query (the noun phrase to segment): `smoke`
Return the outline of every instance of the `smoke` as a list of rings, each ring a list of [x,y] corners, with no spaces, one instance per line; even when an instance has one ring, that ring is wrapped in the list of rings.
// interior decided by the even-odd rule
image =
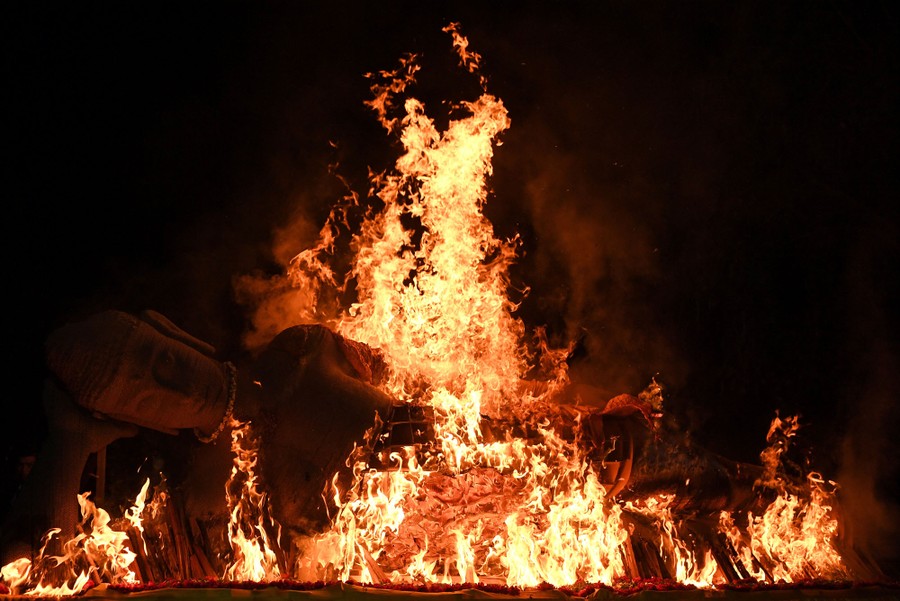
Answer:
[[[900,494],[898,490],[900,446],[897,432],[900,427],[900,379],[900,357],[889,333],[893,331],[889,309],[890,288],[883,286],[882,257],[896,256],[898,233],[893,227],[876,227],[871,222],[863,227],[845,276],[848,293],[848,355],[856,358],[854,364],[850,365],[852,386],[844,392],[847,397],[847,424],[840,450],[841,458],[838,478],[846,540],[865,560],[873,561],[893,578],[900,577],[900,547],[896,544],[900,533]]]
[[[276,227],[273,233],[273,246],[272,253],[275,264],[279,270],[276,274],[259,272],[236,275],[233,282],[236,302],[248,311],[248,325],[242,336],[242,345],[253,353],[259,350],[281,331],[299,323],[315,321],[313,314],[315,309],[316,299],[312,290],[296,288],[286,275],[291,261],[300,251],[314,245],[320,228],[303,210],[299,209],[282,226]]]
[[[535,243],[525,261],[527,272],[523,273],[535,296],[528,317],[533,322],[546,322],[555,330],[558,347],[569,341],[579,341],[572,362],[572,378],[601,390],[607,399],[624,392],[635,394],[644,388],[655,374],[662,369],[664,382],[678,381],[682,369],[654,312],[661,279],[651,226],[641,220],[640,211],[624,210],[620,191],[591,181],[592,164],[563,150],[555,156],[538,152],[538,144],[527,146],[541,161],[530,162],[524,189],[531,226],[531,241]]]

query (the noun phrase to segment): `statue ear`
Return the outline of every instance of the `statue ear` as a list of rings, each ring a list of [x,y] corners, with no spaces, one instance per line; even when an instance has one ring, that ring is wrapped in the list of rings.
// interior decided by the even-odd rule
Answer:
[[[145,310],[140,313],[140,319],[152,326],[158,331],[168,337],[179,341],[210,357],[214,357],[216,352],[213,346],[192,336],[177,326],[164,316],[156,311],[150,310]]]

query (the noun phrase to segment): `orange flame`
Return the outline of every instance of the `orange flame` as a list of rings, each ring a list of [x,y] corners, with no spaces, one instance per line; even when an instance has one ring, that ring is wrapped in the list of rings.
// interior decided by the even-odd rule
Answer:
[[[271,515],[267,494],[259,490],[256,470],[259,442],[249,423],[230,418],[232,441],[231,449],[234,454],[231,476],[226,486],[226,499],[230,515],[228,534],[233,553],[232,561],[225,571],[224,578],[231,581],[269,581],[281,577],[282,571],[279,558],[280,548],[280,526]]]
[[[771,565],[770,571],[774,579],[788,582],[815,577],[847,578],[848,574],[840,556],[833,545],[837,530],[837,520],[830,515],[831,507],[828,503],[831,495],[824,487],[824,482],[818,474],[809,474],[809,498],[805,499],[795,494],[784,492],[772,502],[761,516],[748,515],[748,529],[751,547],[755,555]]]
[[[679,582],[700,587],[708,587],[726,582],[709,548],[703,551],[698,559],[698,549],[692,548],[679,533],[671,512],[671,505],[675,498],[674,494],[662,494],[635,502],[629,502],[625,504],[626,509],[652,518],[659,537],[660,556],[669,559],[674,566],[675,579]]]
[[[478,77],[482,92],[476,100],[454,106],[454,117],[441,131],[417,98],[397,98],[416,82],[417,56],[405,56],[396,70],[378,73],[369,104],[388,133],[398,135],[404,149],[391,172],[372,175],[373,193],[382,209],[368,214],[351,242],[356,254],[343,282],[327,261],[346,215],[340,206],[333,209],[316,245],[294,257],[287,277],[307,303],[299,318],[324,320],[325,291],[352,285],[357,299],[332,325],[340,334],[380,350],[388,366],[382,389],[399,401],[432,409],[435,449],[394,448],[386,459],[389,468],[375,469],[357,451],[347,459],[355,478],[349,490],[338,489],[336,474],[331,483],[336,510],[328,530],[297,543],[297,563],[288,567],[280,540],[281,529],[256,476],[259,441],[250,423],[231,418],[233,469],[225,488],[232,558],[222,577],[226,580],[272,581],[290,573],[306,579],[371,582],[501,582],[514,587],[565,586],[580,582],[611,584],[626,573],[624,510],[650,518],[656,529],[660,553],[679,582],[707,588],[724,582],[723,572],[710,550],[688,542],[672,514],[674,495],[662,495],[622,504],[611,498],[580,442],[580,413],[575,416],[574,440],[554,429],[552,394],[568,383],[563,350],[549,348],[538,332],[538,350],[528,351],[525,328],[508,296],[510,268],[517,257],[519,239],[498,240],[484,213],[494,147],[511,122],[503,103],[487,91],[478,53],[471,52],[456,23],[447,26],[462,67]],[[749,515],[743,531],[728,511],[720,514],[719,525],[743,571],[760,581],[789,581],[812,576],[847,576],[833,542],[837,528],[823,478],[810,474],[806,494],[788,490],[778,467],[798,424],[795,418],[775,419],[767,437],[770,444],[761,456],[766,472],[759,485],[777,488],[779,495],[760,516]],[[126,545],[127,535],[109,528],[109,516],[84,496],[79,494],[84,526],[92,529],[64,544],[61,557],[43,553],[59,530],[50,530],[36,562],[22,558],[0,568],[0,575],[13,592],[62,597],[82,592],[91,581],[135,583],[134,554]],[[124,517],[141,534],[149,479]],[[529,382],[526,375],[537,362],[547,381]],[[491,436],[485,436],[484,423],[494,424]],[[367,433],[367,441],[376,435],[377,423]],[[345,202],[358,204],[353,194]]]
[[[292,283],[318,300],[325,287],[353,286],[357,300],[331,325],[343,335],[380,350],[389,367],[383,389],[399,401],[431,407],[436,451],[423,453],[411,447],[395,457],[396,470],[378,471],[359,464],[353,488],[333,493],[339,510],[329,530],[305,544],[299,563],[303,574],[374,581],[476,582],[489,577],[512,586],[567,585],[579,580],[608,583],[625,574],[622,546],[628,536],[619,505],[610,499],[576,441],[564,440],[550,425],[550,395],[568,382],[562,351],[542,347],[535,358],[524,343],[525,329],[508,297],[509,270],[517,255],[519,239],[498,240],[484,214],[493,149],[511,122],[502,101],[487,92],[486,80],[479,72],[480,55],[471,51],[457,24],[447,26],[463,68],[479,77],[482,93],[475,101],[459,103],[442,131],[415,97],[398,98],[414,84],[418,68],[416,55],[405,56],[396,70],[380,72],[371,88],[374,98],[367,103],[388,132],[397,135],[404,149],[391,172],[372,175],[372,193],[381,209],[367,214],[351,243],[355,256],[342,285],[328,266],[327,255],[333,251],[343,211],[333,211],[317,245],[295,257],[289,273]],[[695,549],[679,535],[664,496],[628,507],[655,519],[663,555],[671,558],[676,579],[683,583],[709,587],[726,579],[709,549]],[[487,441],[482,428],[485,419],[528,424],[529,438],[509,434]],[[488,513],[468,509],[485,501],[472,491],[489,481],[502,490],[503,500],[494,500]],[[529,386],[525,374],[534,361],[553,367],[542,386]],[[773,445],[763,457],[771,478],[783,448]],[[768,513],[751,524],[750,540],[761,540],[763,527],[773,517]],[[795,422],[788,419],[768,434],[790,438]],[[736,528],[722,519],[721,531],[731,535]],[[803,516],[820,516],[809,508]],[[322,315],[313,306],[307,315]]]
[[[510,438],[486,443],[481,424],[483,418],[533,420],[546,413],[544,397],[567,378],[562,368],[540,395],[528,391],[524,378],[531,358],[523,342],[525,329],[508,298],[509,268],[516,257],[518,239],[498,240],[484,214],[494,143],[511,122],[502,101],[484,91],[478,99],[455,107],[460,114],[441,132],[416,98],[405,99],[403,117],[389,118],[389,109],[397,105],[394,98],[414,82],[415,56],[410,56],[394,71],[380,73],[385,82],[373,85],[374,100],[369,103],[388,132],[398,131],[404,150],[391,173],[373,176],[373,186],[384,209],[366,219],[352,241],[356,254],[350,274],[358,299],[335,326],[341,334],[381,350],[390,368],[384,389],[399,400],[431,406],[435,414],[434,433],[440,448],[421,465],[414,452],[400,459],[401,469],[389,472],[364,471],[344,504],[337,495],[340,508],[330,531],[319,536],[304,568],[334,569],[342,579],[353,575],[367,583],[378,576],[377,559],[403,535],[408,514],[425,523],[438,518],[424,511],[420,502],[436,470],[461,476],[474,470],[493,470],[499,479],[509,479],[505,513],[469,519],[464,516],[444,526],[452,541],[423,537],[401,565],[382,576],[394,580],[478,582],[481,574],[498,578],[510,585],[567,584],[580,578],[604,583],[625,572],[619,547],[625,537],[618,506],[605,500],[605,490],[577,445],[562,439],[548,424],[537,425],[535,439]],[[291,273],[296,282],[328,282],[334,274],[315,269],[314,254],[300,254]],[[453,25],[449,26],[463,67],[476,74],[480,56],[469,51],[467,42]],[[331,244],[333,228],[327,227],[317,252]]]
[[[62,544],[62,555],[48,555],[48,549],[60,532],[60,528],[53,528],[45,534],[42,548],[33,562],[27,558],[20,558],[0,568],[0,574],[10,590],[17,594],[58,597],[69,596],[82,592],[90,582],[101,582],[131,584],[137,582],[136,574],[129,568],[137,555],[129,548],[127,534],[109,527],[110,515],[89,500],[89,493],[77,495],[82,517],[82,532]]]
[[[729,513],[725,512],[720,516],[719,529],[727,536],[747,573],[759,581],[790,582],[817,577],[846,578],[850,575],[835,547],[838,528],[838,521],[831,513],[836,483],[830,481],[831,490],[826,489],[826,483],[818,473],[809,473],[804,490],[790,490],[782,470],[783,456],[800,426],[798,416],[782,418],[776,415],[771,424],[767,436],[768,445],[760,455],[766,472],[757,482],[757,486],[773,489],[778,494],[760,515],[747,514],[746,534],[742,534]]]

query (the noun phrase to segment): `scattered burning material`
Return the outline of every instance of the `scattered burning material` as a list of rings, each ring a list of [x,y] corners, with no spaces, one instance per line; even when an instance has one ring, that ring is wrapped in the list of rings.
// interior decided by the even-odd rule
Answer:
[[[502,101],[491,94],[465,39],[453,24],[448,27],[462,66],[478,78],[481,96],[455,106],[447,127],[441,131],[420,100],[405,95],[419,68],[415,55],[403,59],[397,70],[373,75],[371,107],[384,127],[404,148],[392,171],[372,176],[374,200],[349,244],[356,251],[345,275],[330,266],[348,211],[361,208],[355,196],[334,210],[317,245],[296,256],[287,278],[309,300],[299,320],[317,321],[317,326],[286,330],[269,351],[309,367],[309,345],[330,349],[322,365],[347,386],[326,391],[352,400],[371,394],[371,403],[347,403],[349,410],[374,406],[382,411],[345,457],[346,467],[309,486],[325,493],[329,517],[326,527],[283,533],[282,522],[291,512],[265,488],[277,479],[263,462],[266,431],[233,417],[234,386],[222,386],[218,399],[231,398],[218,430],[230,432],[233,468],[225,489],[227,551],[215,554],[207,526],[185,512],[163,478],[148,504],[146,484],[115,530],[105,512],[80,495],[84,533],[64,543],[62,556],[43,551],[33,560],[22,558],[3,567],[3,580],[14,593],[71,596],[98,582],[123,586],[171,580],[216,579],[225,582],[350,582],[390,587],[493,585],[508,591],[542,587],[612,587],[642,581],[705,588],[752,582],[774,584],[821,579],[846,580],[854,577],[841,558],[833,485],[813,474],[799,482],[778,471],[782,454],[798,423],[775,418],[761,467],[737,464],[681,445],[664,431],[662,387],[654,381],[641,393],[588,403],[578,395],[570,403],[566,348],[551,349],[537,332],[532,341],[507,294],[519,241],[497,239],[485,214],[492,154],[510,120]],[[356,299],[346,310],[333,311],[337,298],[351,289]],[[315,465],[332,466],[332,448]]]
[[[5,583],[14,591],[22,590],[30,594],[40,596],[67,596],[82,592],[87,586],[101,582],[131,584],[136,582],[136,576],[130,567],[136,556],[129,548],[127,533],[111,528],[109,514],[89,500],[87,495],[77,495],[82,515],[81,527],[82,532],[73,538],[63,542],[60,554],[53,554],[51,548],[58,547],[59,528],[51,529],[45,536],[43,548],[34,562],[26,558],[21,558],[3,567],[1,572]]]

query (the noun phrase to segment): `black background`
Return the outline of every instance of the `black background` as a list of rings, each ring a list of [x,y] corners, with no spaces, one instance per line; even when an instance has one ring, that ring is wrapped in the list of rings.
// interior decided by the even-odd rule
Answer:
[[[284,259],[306,247],[343,189],[330,167],[365,194],[367,168],[389,168],[397,148],[362,102],[369,98],[367,72],[393,68],[405,52],[422,54],[419,94],[436,116],[446,100],[475,99],[475,81],[460,72],[443,26],[456,21],[481,59],[489,91],[504,100],[513,123],[496,152],[487,212],[500,235],[522,234],[524,252],[514,277],[532,288],[519,313],[529,326],[546,325],[557,343],[582,335],[586,345],[575,375],[612,393],[640,391],[654,376],[666,387],[666,406],[699,443],[736,460],[756,461],[774,414],[801,414],[801,441],[811,449],[812,465],[840,483],[873,540],[894,533],[898,482],[897,225],[896,134],[898,9],[890,2],[812,2],[356,3],[354,2],[15,3],[5,22],[8,159],[6,289],[9,402],[26,416],[7,432],[10,457],[40,444],[41,345],[50,328],[103,308],[156,309],[227,356],[239,354],[247,309],[235,302],[232,280],[243,273],[279,274]]]

